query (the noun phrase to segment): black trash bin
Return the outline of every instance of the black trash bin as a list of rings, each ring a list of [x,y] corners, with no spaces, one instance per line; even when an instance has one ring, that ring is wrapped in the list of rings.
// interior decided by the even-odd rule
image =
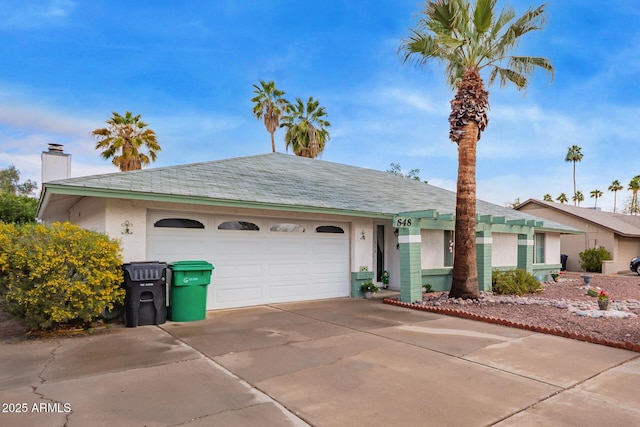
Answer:
[[[153,261],[151,262],[131,262],[123,265],[124,275],[124,283],[126,291],[125,300],[124,319],[127,327],[134,327],[144,325],[164,324],[167,318],[166,295],[166,277],[167,263]]]
[[[561,254],[561,269],[562,271],[566,271],[566,268],[568,256],[567,254]]]

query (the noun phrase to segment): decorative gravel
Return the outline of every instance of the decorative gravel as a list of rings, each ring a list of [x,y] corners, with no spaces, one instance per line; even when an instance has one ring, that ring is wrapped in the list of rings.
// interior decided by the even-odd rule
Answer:
[[[537,331],[636,351],[640,352],[640,277],[630,276],[609,276],[593,274],[590,284],[591,288],[606,290],[613,298],[610,310],[598,310],[597,298],[587,295],[584,281],[579,273],[563,273],[557,282],[544,282],[542,292],[523,296],[510,296],[482,293],[478,300],[449,299],[446,292],[423,293],[423,301],[412,304],[400,303],[396,300],[386,299],[385,303],[400,305],[422,310],[435,312]]]

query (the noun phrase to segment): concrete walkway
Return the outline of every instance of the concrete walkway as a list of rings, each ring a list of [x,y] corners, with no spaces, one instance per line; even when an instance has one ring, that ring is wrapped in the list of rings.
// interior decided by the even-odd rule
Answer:
[[[115,329],[109,333],[83,337],[5,343],[0,346],[0,425],[7,426],[303,426],[567,426],[596,425],[619,426],[640,425],[640,354],[532,332],[384,305],[378,300],[338,299],[210,312],[204,321]]]

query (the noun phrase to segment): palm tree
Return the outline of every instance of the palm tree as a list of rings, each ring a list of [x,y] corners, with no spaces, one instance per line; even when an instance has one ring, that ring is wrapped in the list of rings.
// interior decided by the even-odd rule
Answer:
[[[590,191],[590,198],[595,198],[594,207],[594,208],[597,207],[597,202],[598,198],[603,196],[603,192],[597,189]]]
[[[277,89],[273,81],[266,82],[260,79],[260,87],[253,84],[255,96],[250,101],[254,103],[253,114],[258,119],[263,119],[265,126],[271,137],[272,152],[276,152],[275,145],[274,134],[279,126],[279,121],[280,117],[287,108],[288,101],[281,97],[286,93]]]
[[[565,203],[569,202],[568,201],[567,195],[563,192],[555,199],[562,204]]]
[[[617,192],[623,190],[624,188],[620,183],[618,180],[614,180],[608,188],[608,191],[610,191],[614,192],[614,214],[616,211],[616,207],[617,203],[616,200]]]
[[[436,60],[444,63],[447,82],[457,94],[451,102],[450,127],[450,139],[458,145],[458,168],[455,222],[455,249],[452,284],[449,297],[477,298],[479,293],[476,258],[476,155],[477,143],[488,123],[487,111],[489,107],[488,93],[480,74],[481,70],[489,70],[489,86],[498,78],[501,87],[511,82],[519,90],[528,86],[528,76],[538,67],[550,73],[552,78],[554,69],[550,61],[542,57],[514,56],[510,54],[517,46],[522,36],[528,32],[541,29],[545,19],[545,5],[532,9],[513,21],[516,16],[514,8],[506,7],[498,14],[496,8],[496,0],[478,0],[471,6],[469,0],[427,0],[422,16],[416,28],[412,30],[408,39],[403,40],[399,50],[403,55],[403,63],[411,61],[420,66]]]
[[[101,155],[104,159],[112,159],[112,163],[122,171],[138,170],[156,160],[158,151],[162,150],[157,141],[155,132],[151,129],[147,128],[148,124],[140,120],[141,115],[134,116],[128,111],[123,116],[113,111],[111,118],[106,121],[109,127],[93,130],[92,135],[97,141],[95,149],[102,150]],[[141,151],[142,147],[147,149],[148,155]]]
[[[574,205],[578,204],[576,205],[579,207],[581,202],[584,201],[584,197],[583,193],[579,190],[578,191],[577,190],[572,198],[573,202],[574,200]]]
[[[640,189],[640,175],[639,175],[632,178],[629,184],[628,188],[632,193],[630,212],[632,214],[637,214],[639,209],[638,208],[638,192]]]
[[[327,115],[325,108],[320,106],[318,101],[310,97],[305,105],[300,98],[296,98],[296,103],[288,106],[285,116],[282,117],[282,122],[281,127],[286,127],[287,129],[285,136],[285,147],[287,151],[291,147],[295,155],[310,158],[315,158],[322,154],[326,144],[330,139],[329,133],[325,128],[330,127],[330,123],[325,119]]]
[[[543,201],[552,202],[553,202],[553,199],[551,195],[547,193],[543,197]]]
[[[569,162],[573,162],[573,173],[574,195],[573,199],[575,206],[576,198],[576,163],[583,159],[583,155],[581,152],[581,147],[576,145],[572,145],[574,146],[568,147],[568,151],[564,161]]]

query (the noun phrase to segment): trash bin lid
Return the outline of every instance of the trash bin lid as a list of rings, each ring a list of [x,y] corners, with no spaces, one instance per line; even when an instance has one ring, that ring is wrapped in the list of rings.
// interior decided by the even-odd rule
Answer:
[[[210,263],[206,261],[202,260],[187,260],[185,261],[178,261],[168,264],[169,268],[174,271],[194,271],[199,270],[210,271],[214,269],[214,266]]]

